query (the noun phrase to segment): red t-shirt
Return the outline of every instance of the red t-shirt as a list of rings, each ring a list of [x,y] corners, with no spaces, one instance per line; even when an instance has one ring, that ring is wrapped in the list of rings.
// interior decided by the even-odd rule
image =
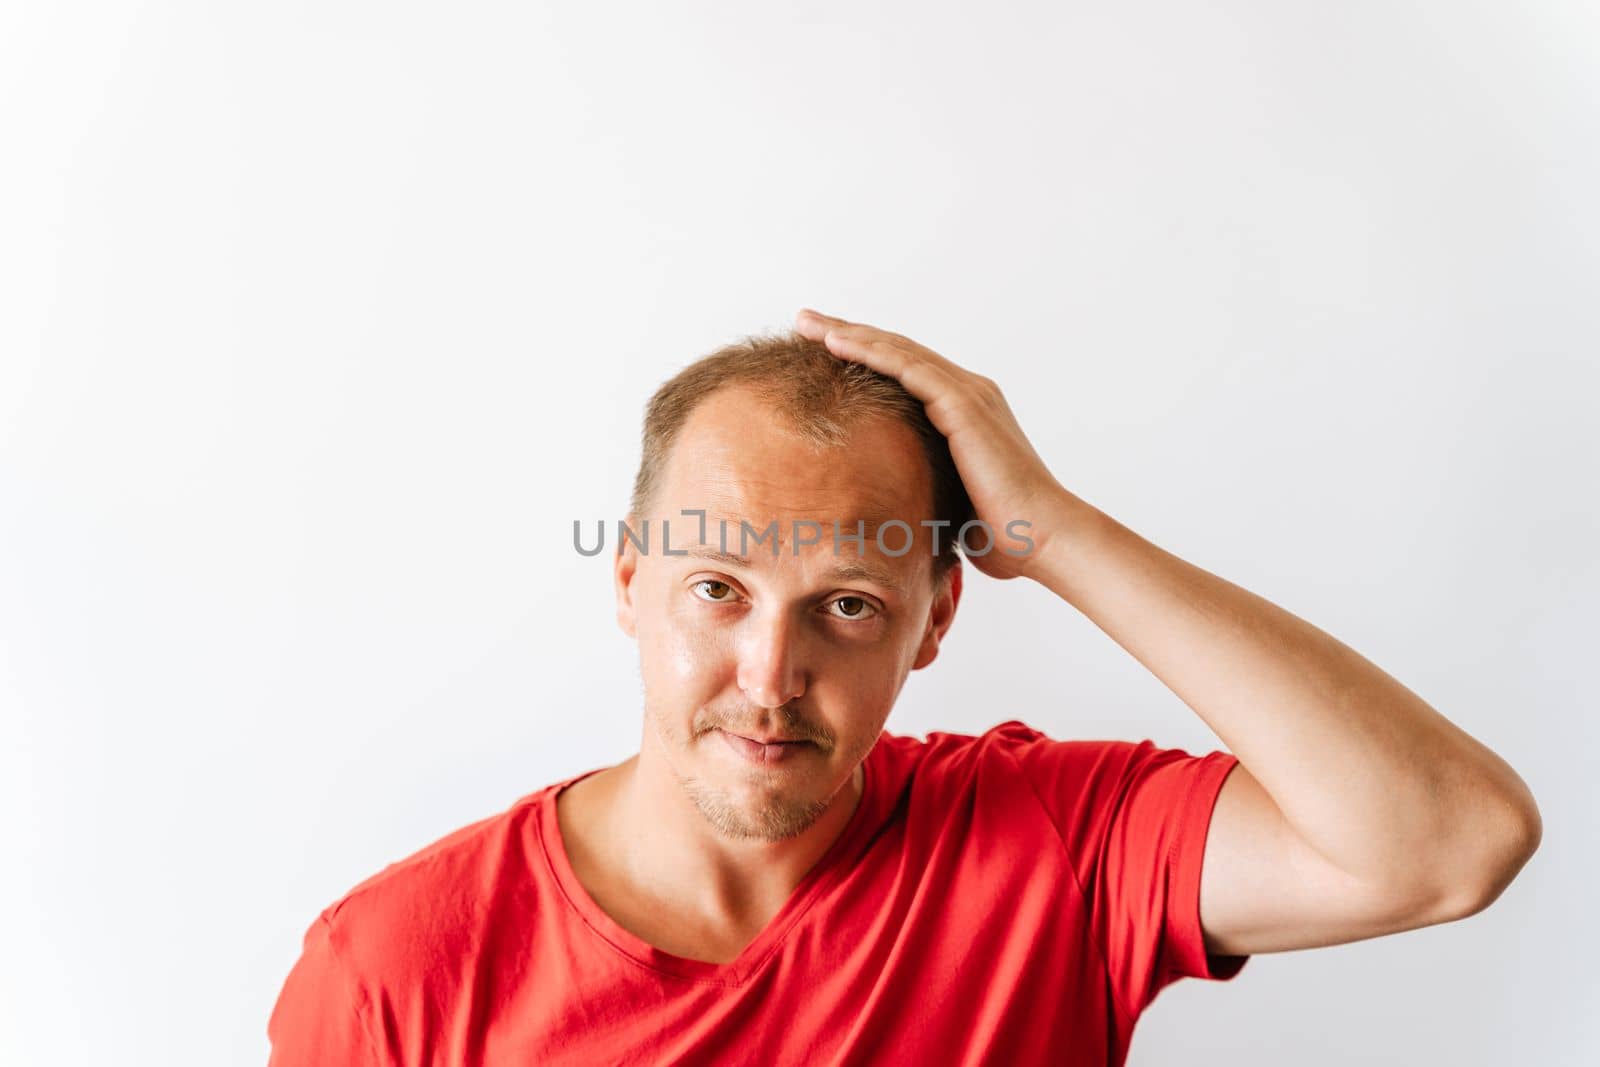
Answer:
[[[1147,742],[1055,740],[1013,719],[978,735],[931,732],[925,740],[884,732],[864,762],[864,793],[847,826],[739,959],[722,965],[668,954],[626,931],[596,905],[572,873],[555,818],[556,791],[593,771],[554,783],[380,871],[325,910],[310,928],[268,1023],[274,1067],[297,1065],[762,1063],[767,1064],[1123,1064],[1136,1019],[1162,988],[1179,977],[1231,979],[1250,957],[1207,955],[1199,921],[1199,887],[1205,840],[1216,795],[1237,759],[1222,750],[1199,756]]]

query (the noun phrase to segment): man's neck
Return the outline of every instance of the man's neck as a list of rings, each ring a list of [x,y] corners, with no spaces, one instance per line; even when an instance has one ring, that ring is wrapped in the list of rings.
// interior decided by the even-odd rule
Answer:
[[[719,833],[700,811],[657,752],[646,750],[569,788],[561,798],[563,822],[579,840],[566,839],[568,852],[578,870],[578,854],[596,882],[614,899],[671,916],[709,942],[724,946],[746,943],[762,930],[790,897],[796,887],[847,826],[862,796],[864,777],[859,765],[826,809],[803,833],[781,840],[731,839]],[[599,903],[601,894],[586,885]]]

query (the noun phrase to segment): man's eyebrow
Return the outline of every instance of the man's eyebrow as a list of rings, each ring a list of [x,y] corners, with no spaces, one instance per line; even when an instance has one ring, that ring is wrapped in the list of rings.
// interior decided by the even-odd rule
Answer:
[[[863,561],[841,562],[827,573],[827,577],[841,581],[867,580],[881,585],[897,593],[903,592],[903,586],[897,578],[885,569]],[[752,565],[750,557],[722,551],[705,546],[690,546],[684,550],[686,555],[749,569]]]

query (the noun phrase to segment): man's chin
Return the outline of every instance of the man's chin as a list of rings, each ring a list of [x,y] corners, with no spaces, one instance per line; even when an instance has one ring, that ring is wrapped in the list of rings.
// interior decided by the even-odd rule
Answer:
[[[731,781],[715,792],[691,791],[691,798],[699,812],[720,835],[732,840],[773,842],[792,838],[805,832],[828,808],[827,801],[808,801],[797,797],[792,790],[781,790],[774,794],[771,783],[753,783],[747,780]]]

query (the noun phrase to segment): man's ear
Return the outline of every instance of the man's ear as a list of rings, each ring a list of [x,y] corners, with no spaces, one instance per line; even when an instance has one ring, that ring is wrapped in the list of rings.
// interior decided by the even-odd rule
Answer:
[[[945,575],[936,587],[922,641],[911,669],[920,669],[933,662],[937,655],[940,643],[951,624],[961,595],[963,582],[963,565],[959,554]]]
[[[639,559],[637,549],[628,538],[619,535],[617,549],[614,559],[614,579],[616,599],[616,617],[620,628],[630,637],[636,637],[633,582],[636,577]],[[627,519],[628,529],[635,529],[631,513]]]

